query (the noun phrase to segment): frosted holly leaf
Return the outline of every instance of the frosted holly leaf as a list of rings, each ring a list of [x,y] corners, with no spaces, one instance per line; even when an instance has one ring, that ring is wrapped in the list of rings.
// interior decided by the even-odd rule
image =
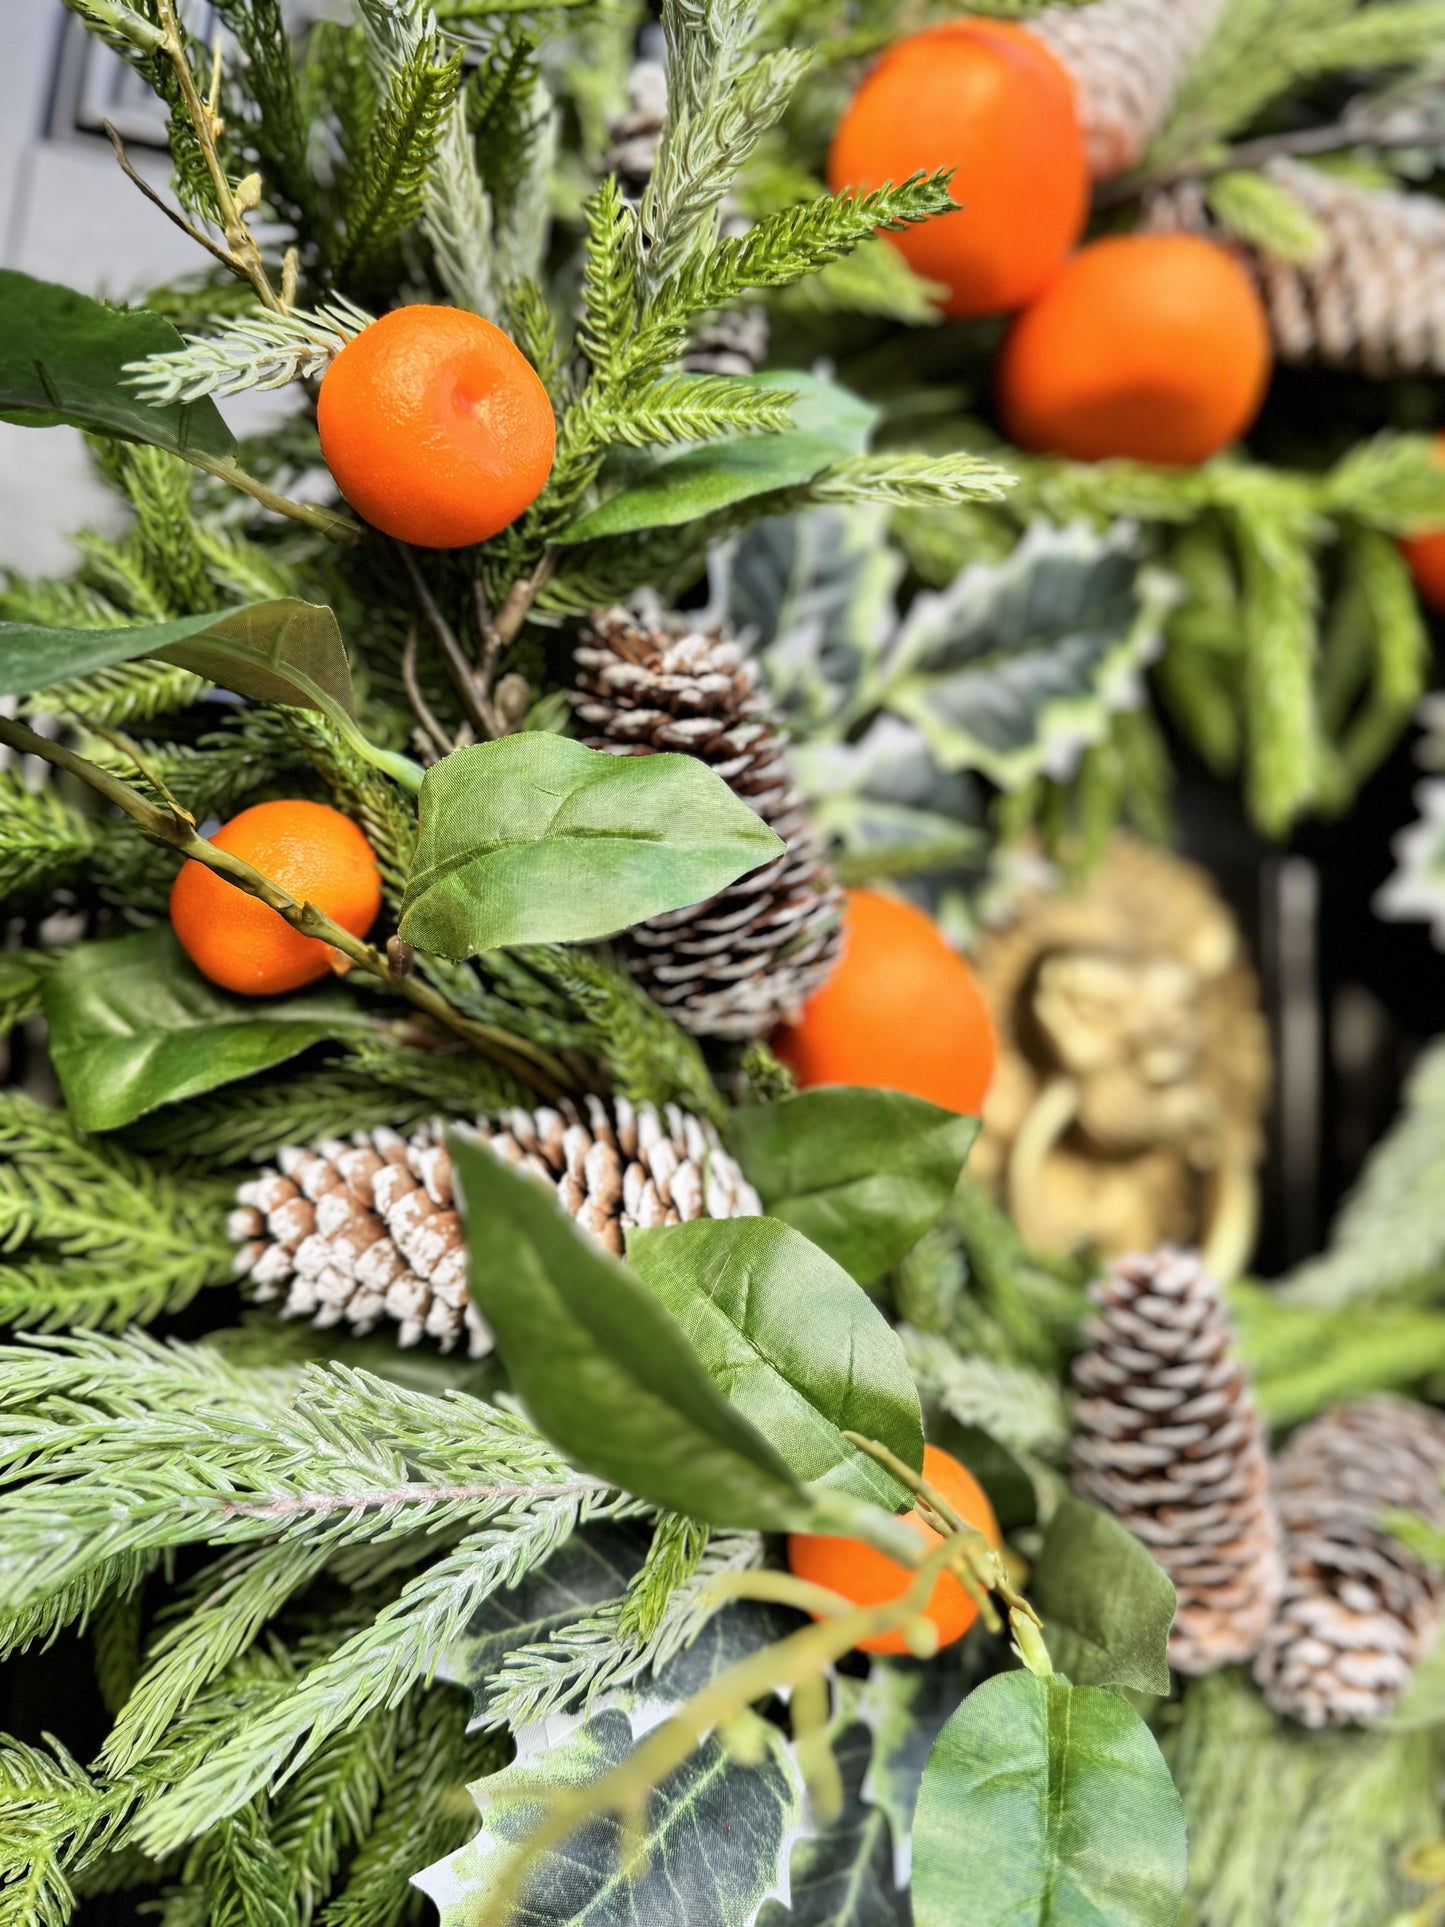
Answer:
[[[939,865],[980,857],[983,843],[984,804],[979,785],[967,773],[939,769],[919,728],[897,716],[878,716],[856,742],[809,741],[794,745],[794,768],[820,831],[847,852],[937,850]]]
[[[906,1889],[896,1880],[896,1854],[888,1813],[880,1806],[868,1804],[862,1791],[873,1756],[873,1737],[861,1722],[848,1725],[833,1741],[833,1750],[843,1783],[844,1801],[839,1817],[817,1833],[799,1841],[793,1850],[790,1870],[791,1904],[768,1900],[758,1918],[758,1927],[909,1927],[911,1913]]]
[[[895,1886],[906,1887],[910,1871],[912,1822],[923,1773],[934,1740],[963,1697],[966,1684],[957,1652],[923,1663],[873,1658],[857,1711],[871,1733],[870,1754],[860,1798],[887,1816],[893,1848]]]
[[[591,1927],[671,1927],[679,1921],[707,1921],[710,1927],[750,1927],[766,1899],[789,1899],[788,1860],[808,1821],[802,1776],[787,1739],[775,1726],[759,1720],[753,1728],[764,1751],[759,1763],[740,1764],[714,1736],[650,1795],[643,1835],[644,1861],[625,1874],[621,1822],[611,1813],[577,1828],[560,1847],[543,1855],[524,1882],[515,1921],[522,1927],[585,1919]],[[587,1714],[557,1714],[516,1729],[513,1765],[470,1788],[484,1823],[469,1845],[416,1876],[415,1883],[437,1903],[443,1927],[470,1927],[514,1849],[543,1816],[548,1789],[586,1785],[626,1759],[639,1741],[726,1667],[798,1627],[800,1616],[777,1607],[733,1605],[710,1617],[694,1642],[660,1668],[646,1690],[611,1692]]]
[[[1375,913],[1385,920],[1430,923],[1434,946],[1445,951],[1445,781],[1430,781],[1416,788],[1415,799],[1420,815],[1416,822],[1397,835],[1391,843],[1396,860],[1396,870],[1376,894],[1374,902]]]
[[[850,706],[862,682],[871,675],[897,625],[896,593],[904,565],[886,541],[887,509],[868,507],[822,509],[761,521],[719,556],[714,565],[712,594],[715,605],[741,633],[754,635],[774,702],[790,721],[812,733],[828,727]]]
[[[1102,534],[1081,523],[1061,530],[1042,522],[1033,525],[1003,562],[973,564],[942,592],[923,592],[914,601],[883,666],[877,701],[917,725],[942,770],[977,770],[1005,790],[1015,790],[1041,774],[1063,782],[1073,774],[1084,750],[1106,738],[1112,715],[1143,704],[1142,671],[1159,651],[1164,619],[1177,594],[1171,578],[1139,562],[1132,526],[1120,523]]]

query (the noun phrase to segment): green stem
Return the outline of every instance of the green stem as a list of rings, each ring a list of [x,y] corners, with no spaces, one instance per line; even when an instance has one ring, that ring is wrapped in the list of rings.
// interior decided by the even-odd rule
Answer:
[[[187,450],[186,460],[248,494],[265,508],[316,530],[336,542],[347,545],[358,543],[364,534],[362,528],[349,518],[317,505],[299,503],[281,494],[240,468],[234,458],[222,459]]]
[[[79,778],[134,820],[146,837],[206,867],[276,911],[300,934],[326,943],[549,1101],[558,1101],[574,1085],[564,1066],[552,1055],[526,1039],[462,1015],[439,993],[416,975],[397,975],[384,953],[340,926],[309,902],[300,901],[249,864],[202,838],[184,816],[157,806],[109,772],[16,722],[0,717],[0,741],[23,754],[36,755]]]

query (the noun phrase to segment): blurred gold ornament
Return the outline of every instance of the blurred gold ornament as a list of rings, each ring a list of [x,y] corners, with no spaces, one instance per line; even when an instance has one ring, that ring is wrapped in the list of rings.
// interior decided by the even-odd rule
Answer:
[[[1261,1124],[1270,1084],[1269,1049],[1257,986],[1233,918],[1205,872],[1175,856],[1120,834],[1100,868],[1080,890],[1025,896],[1007,925],[982,937],[973,963],[999,1029],[1000,1060],[969,1172],[1002,1198],[1026,1239],[1046,1249],[1094,1243],[1110,1256],[1171,1243],[1201,1248],[1206,1266],[1221,1280],[1236,1276],[1249,1257],[1256,1235]]]

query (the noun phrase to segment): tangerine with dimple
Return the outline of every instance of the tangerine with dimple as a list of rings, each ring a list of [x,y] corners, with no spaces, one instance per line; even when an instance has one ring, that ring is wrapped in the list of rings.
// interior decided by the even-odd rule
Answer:
[[[331,807],[304,800],[289,799],[259,804],[239,813],[209,839],[216,848],[243,860],[299,901],[310,903],[355,937],[366,936],[381,907],[381,886],[374,855],[357,824]],[[183,950],[203,975],[224,988],[248,996],[293,991],[328,976],[337,955],[332,946],[297,932],[278,912],[193,859],[178,874],[170,898],[170,918]]]
[[[836,191],[900,185],[916,172],[954,169],[950,190],[959,209],[885,236],[917,273],[949,290],[943,307],[953,316],[978,316],[1009,311],[1035,296],[1055,274],[1083,229],[1089,200],[1088,169],[1071,78],[1056,57],[1029,33],[1005,23],[967,19],[947,22],[904,39],[888,51],[861,84],[836,128],[828,161],[828,184]]]
[[[880,1604],[901,1597],[913,1580],[913,1572],[859,1539],[795,1533],[789,1536],[787,1549],[788,1567],[795,1577],[826,1587],[858,1606]],[[924,1446],[922,1477],[966,1524],[981,1532],[997,1551],[1003,1540],[992,1505],[972,1474],[952,1455],[930,1443]],[[939,1575],[924,1611],[936,1629],[940,1648],[958,1641],[978,1617],[978,1607],[952,1572]],[[892,1631],[859,1642],[858,1651],[901,1655],[911,1650],[901,1631]],[[919,1536],[927,1552],[941,1543],[941,1536],[912,1511],[901,1521]]]
[[[491,322],[463,310],[416,304],[391,311],[350,340],[325,371],[317,404],[322,456],[346,499],[368,522],[398,539],[427,548],[463,547],[489,538],[514,522],[541,492],[551,471],[555,440],[554,414],[544,385],[514,343]]]
[[[998,401],[1005,428],[1020,446],[1088,461],[1119,457],[1166,465],[1195,465],[1227,446],[1249,427],[1259,409],[1273,368],[1268,319],[1255,287],[1232,253],[1215,243],[1189,233],[1106,237],[1081,249],[1044,293],[1014,324],[998,359]]]
[[[997,1046],[988,1007],[973,973],[924,911],[900,899],[860,888],[847,892],[842,960],[825,986],[805,1005],[799,1022],[776,1033],[772,1047],[805,1088],[832,1083],[901,1090],[953,1111],[977,1115],[992,1079]]]

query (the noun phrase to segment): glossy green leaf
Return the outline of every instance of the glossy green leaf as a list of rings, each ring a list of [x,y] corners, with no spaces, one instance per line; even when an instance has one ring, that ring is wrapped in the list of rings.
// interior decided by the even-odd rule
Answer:
[[[199,615],[161,623],[86,630],[51,628],[20,622],[0,622],[0,693],[23,696],[97,669],[147,656],[158,657],[258,701],[319,709],[336,719],[354,723],[357,715],[348,661],[336,619],[330,608],[290,598],[249,605],[233,611]]]
[[[919,728],[942,771],[977,770],[1004,789],[1016,789],[1044,771],[1057,778],[1070,773],[1084,747],[1104,738],[1112,711],[1138,706],[1141,670],[1157,650],[1174,591],[1166,578],[1141,568],[1128,529],[1101,535],[1083,525],[1061,530],[1037,523],[1003,562],[972,564],[945,591],[920,593],[908,610],[881,673],[880,700]]]
[[[321,989],[294,998],[233,997],[206,981],[184,957],[168,925],[116,939],[76,945],[63,953],[46,979],[43,1005],[49,1028],[49,1051],[73,1121],[83,1130],[102,1131],[122,1126],[159,1106],[196,1095],[284,1062],[312,1045],[371,1028],[373,1019],[345,992]]]
[[[913,1836],[913,1897],[916,1927],[1070,1927],[1173,1927],[1187,1874],[1185,1831],[1180,1799],[1150,1731],[1124,1699],[1108,1691],[1020,1671],[995,1676],[976,1689],[950,1719],[931,1753],[920,1791]]]
[[[10,270],[0,270],[0,417],[29,426],[66,425],[154,445],[191,459],[232,460],[237,443],[211,399],[152,406],[125,378],[126,363],[184,347],[182,337],[165,318],[145,310],[119,311],[66,287]]]
[[[629,1270],[593,1245],[562,1210],[553,1192],[534,1177],[506,1166],[484,1147],[454,1131],[449,1139],[470,1254],[469,1290],[493,1330],[515,1389],[542,1430],[568,1455],[600,1477],[658,1505],[717,1524],[784,1529],[805,1519],[811,1508],[782,1457],[718,1392],[673,1317]]]
[[[953,1192],[979,1127],[977,1121],[899,1092],[840,1086],[819,1088],[771,1104],[745,1107],[732,1114],[729,1127],[731,1144],[770,1216],[791,1224],[866,1285],[896,1263],[937,1219]]]
[[[1030,1584],[1030,1596],[1044,1621],[1046,1643],[1055,1667],[1078,1685],[1114,1686],[1161,1694],[1170,1691],[1167,1640],[1177,1605],[1174,1586],[1140,1541],[1109,1514],[1071,1495],[1064,1498],[1052,1516]]]
[[[773,859],[784,846],[757,814],[702,762],[686,755],[612,756],[548,732],[525,732],[448,755],[427,772],[421,789],[418,845],[402,908],[401,935],[429,954],[458,959],[503,946],[529,942],[594,940],[662,912],[704,901],[741,875]]]
[[[646,1286],[670,1312],[713,1381],[733,1405],[773,1444],[799,1482],[834,1488],[897,1511],[910,1502],[905,1489],[840,1435],[849,1430],[880,1441],[915,1470],[922,1466],[923,1438],[918,1396],[898,1335],[851,1277],[797,1231],[769,1217],[696,1221],[629,1234],[628,1259]]]
[[[690,522],[759,495],[804,485],[835,462],[863,451],[878,411],[849,391],[823,379],[797,371],[777,370],[752,378],[752,385],[786,389],[794,394],[793,429],[710,443],[679,453],[668,450],[628,464],[632,481],[568,527],[559,540],[568,544]]]
[[[761,1721],[755,1730],[764,1753],[757,1765],[733,1760],[714,1734],[649,1796],[637,1843],[642,1852],[625,1872],[622,1825],[615,1814],[587,1822],[540,1857],[524,1881],[516,1916],[518,1926],[656,1927],[751,1927],[769,1897],[787,1895],[789,1855],[807,1820],[803,1782],[791,1749],[778,1728]],[[616,1694],[564,1738],[542,1723],[518,1731],[516,1761],[470,1788],[483,1817],[483,1828],[468,1845],[424,1872],[416,1882],[436,1902],[442,1927],[471,1927],[494,1892],[502,1865],[540,1817],[537,1796],[547,1788],[586,1785],[622,1762],[657,1718],[733,1663],[784,1631],[775,1612],[733,1607],[715,1615],[694,1647],[681,1654],[644,1690]]]

